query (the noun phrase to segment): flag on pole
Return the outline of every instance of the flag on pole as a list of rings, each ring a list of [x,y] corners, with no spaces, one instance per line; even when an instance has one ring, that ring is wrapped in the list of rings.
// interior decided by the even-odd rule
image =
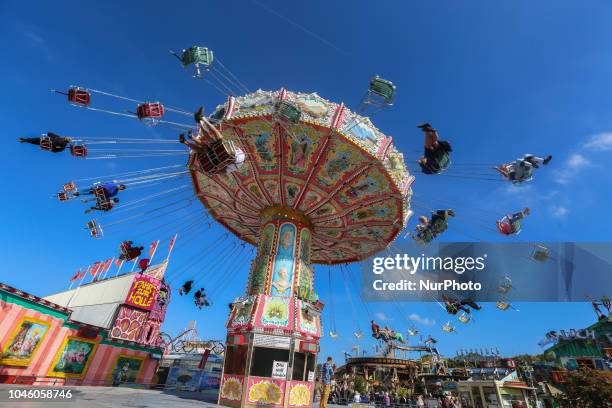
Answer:
[[[150,258],[152,258],[155,253],[159,243],[159,241],[156,241],[150,244],[148,253]]]
[[[83,270],[79,272],[79,276],[78,277],[79,279],[83,279],[86,276],[87,272],[90,268],[89,266]]]
[[[96,261],[92,266],[90,270],[91,277],[92,276],[96,276],[99,272],[100,269],[102,265],[102,262],[98,261]]]
[[[73,283],[81,276],[81,270],[77,270],[75,274],[71,277],[70,281]]]
[[[111,258],[110,258],[106,260],[103,265],[100,272],[104,272],[108,270],[110,267],[112,263],[113,259]]]
[[[121,267],[122,263],[123,265],[123,260],[122,260],[118,258],[114,261],[114,262],[117,267]]]
[[[170,255],[172,251],[178,234],[175,234],[175,235],[171,240],[169,244],[167,259],[169,259]]]

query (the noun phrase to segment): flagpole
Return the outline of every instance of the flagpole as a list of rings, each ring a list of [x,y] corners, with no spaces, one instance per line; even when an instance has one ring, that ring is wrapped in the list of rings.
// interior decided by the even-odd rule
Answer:
[[[108,265],[105,269],[104,274],[102,277],[102,279],[105,279],[108,272],[109,271],[112,264],[115,259],[113,256],[110,261]]]
[[[124,260],[121,260],[121,262],[117,270],[115,277],[117,277],[118,276],[121,269],[124,263]]]
[[[167,255],[166,261],[167,263],[169,259],[172,252],[178,236],[178,233],[175,233],[175,235],[171,242],[171,247],[170,245],[169,251]]]
[[[83,281],[87,275],[87,274],[91,268],[91,265],[89,265],[85,271],[84,270],[83,276],[77,287],[69,300],[68,304],[66,306],[68,309],[72,301],[78,292]]]
[[[152,261],[159,245],[160,241],[161,240],[159,240],[155,242],[155,246],[152,254],[150,254],[149,265],[152,265]]]
[[[130,271],[130,273],[133,272],[137,262],[138,262],[139,257],[138,257],[133,261],[133,265]]]

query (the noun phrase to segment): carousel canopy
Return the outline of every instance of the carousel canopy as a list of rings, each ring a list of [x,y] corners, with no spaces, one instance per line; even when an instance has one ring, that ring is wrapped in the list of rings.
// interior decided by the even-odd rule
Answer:
[[[328,264],[352,262],[364,259],[382,250],[397,237],[411,215],[410,204],[412,177],[407,171],[402,154],[393,146],[391,137],[386,136],[375,127],[368,118],[352,113],[342,104],[335,104],[315,94],[294,93],[283,90],[273,92],[261,91],[235,98],[230,97],[227,103],[218,107],[211,117],[222,118],[222,134],[246,154],[245,163],[238,171],[210,176],[192,169],[192,177],[197,194],[212,216],[240,238],[252,244],[257,244],[262,220],[272,211],[300,214],[313,230],[312,262]]]

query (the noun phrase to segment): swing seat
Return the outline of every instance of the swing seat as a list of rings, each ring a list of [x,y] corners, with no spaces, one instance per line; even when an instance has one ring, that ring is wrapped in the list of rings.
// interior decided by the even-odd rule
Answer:
[[[75,182],[71,182],[73,181],[66,183],[63,186],[63,188],[64,192],[68,193],[69,192],[76,192],[77,190],[77,188]]]
[[[297,124],[301,118],[302,113],[299,108],[292,103],[287,101],[279,101],[276,103],[274,117],[280,122],[290,124]]]
[[[377,76],[371,79],[368,90],[369,95],[374,95],[383,99],[384,103],[388,105],[392,105],[394,96],[396,91],[396,86],[390,81],[383,79]]]
[[[496,307],[500,310],[505,311],[509,309],[511,305],[508,303],[503,301],[499,301],[496,303]]]
[[[70,148],[71,155],[75,157],[80,157],[84,158],[87,157],[88,151],[86,145],[82,144],[83,145],[71,145]]]
[[[456,329],[448,323],[446,323],[442,328],[444,332],[450,333],[454,331]]]
[[[446,170],[447,170],[451,163],[450,156],[447,152],[440,152],[440,154],[436,157],[436,161],[439,167],[439,169],[436,173],[436,174],[440,174]]]
[[[236,148],[233,141],[225,140],[215,141],[204,153],[197,153],[196,157],[201,171],[209,176],[213,176],[222,172],[231,164],[236,162]]]
[[[60,192],[56,194],[59,201],[68,201],[69,199],[69,197],[67,193],[65,192]]]
[[[86,225],[91,237],[96,238],[101,238],[103,235],[103,231],[101,227],[96,221],[97,220],[89,220]]]
[[[164,109],[163,105],[159,102],[147,102],[137,106],[137,117],[142,120],[147,119],[159,119],[163,117],[164,113]]]
[[[205,66],[206,69],[208,69],[212,63],[214,59],[213,55],[213,51],[205,47],[193,46],[189,48],[184,50],[183,49],[180,59],[183,66],[185,67],[191,64],[197,64]]]
[[[334,339],[338,337],[338,336],[337,332],[333,331],[330,331],[329,334],[332,339]]]
[[[77,87],[70,87],[68,91],[68,101],[72,104],[78,106],[85,107],[90,105],[91,99],[91,93],[87,90],[83,88]]]
[[[458,318],[458,320],[462,323],[466,324],[470,322],[471,320],[471,316],[464,312]]]
[[[521,225],[520,220],[513,221],[512,223],[511,218],[508,214],[501,219],[501,220],[496,223],[498,229],[500,233],[504,235],[508,235],[519,234],[521,230]]]
[[[353,333],[354,335],[357,339],[361,339],[363,336],[363,332],[359,330],[360,331],[357,331]]]
[[[40,137],[40,147],[42,150],[51,151],[52,149],[52,142],[50,137],[46,135]]]
[[[418,330],[414,330],[408,329],[407,331],[410,337],[411,336],[415,336],[419,334]]]
[[[107,198],[106,192],[102,186],[98,186],[94,188],[94,194],[96,198],[100,201],[108,201],[108,196]]]

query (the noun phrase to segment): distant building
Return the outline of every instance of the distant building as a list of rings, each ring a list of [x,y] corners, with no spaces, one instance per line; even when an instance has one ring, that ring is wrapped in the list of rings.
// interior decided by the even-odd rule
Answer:
[[[612,359],[612,322],[606,319],[603,319],[583,330],[573,330],[554,332],[548,332],[547,337],[552,339],[555,344],[544,351],[546,357],[555,361],[559,367],[569,370],[574,370],[580,367],[584,367],[601,370],[609,370],[607,362]]]
[[[150,267],[145,274],[131,273],[82,285],[80,287],[41,298],[0,283],[0,383],[9,383],[45,385],[54,384],[91,385],[105,385],[125,383],[150,384],[153,380],[159,360],[163,353],[160,335],[160,327],[164,320],[167,306],[170,300],[170,288],[162,281],[167,263]]]

